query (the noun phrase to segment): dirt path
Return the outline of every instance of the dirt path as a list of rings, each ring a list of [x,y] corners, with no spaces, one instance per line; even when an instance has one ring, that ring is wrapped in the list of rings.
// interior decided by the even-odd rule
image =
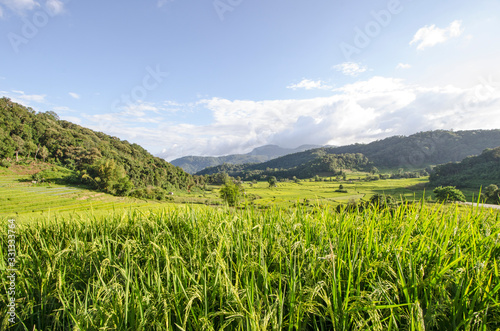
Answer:
[[[481,207],[487,208],[500,209],[500,205],[484,204],[479,204],[480,208]],[[479,205],[477,203],[463,202],[465,203],[461,203],[461,204],[477,206]]]

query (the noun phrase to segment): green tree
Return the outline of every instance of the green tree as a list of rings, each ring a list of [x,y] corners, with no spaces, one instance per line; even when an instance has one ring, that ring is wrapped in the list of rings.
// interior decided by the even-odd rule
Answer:
[[[31,157],[31,154],[37,151],[37,145],[32,141],[27,141],[25,145],[25,151],[28,157]]]
[[[435,188],[433,191],[437,200],[440,201],[445,201],[445,202],[449,201],[451,202],[456,201],[465,202],[466,200],[464,194],[454,186],[449,186],[443,187],[442,186]]]
[[[380,207],[387,207],[392,205],[395,203],[395,199],[390,195],[380,194],[374,194],[370,199],[370,203],[375,206]]]
[[[276,187],[277,185],[277,180],[275,176],[269,176],[267,180],[269,184],[269,187]]]
[[[117,165],[115,161],[111,159],[112,160],[101,160],[95,164],[89,167],[88,172],[84,171],[81,179],[85,180],[95,188],[116,195],[127,195],[134,187],[134,186],[127,176],[126,172],[121,166]]]
[[[25,146],[25,141],[20,137],[16,135],[14,135],[13,134],[12,139],[14,142],[15,151],[16,155],[16,162],[18,162],[18,157],[19,153],[23,152],[24,144]]]
[[[220,197],[230,206],[234,206],[238,204],[241,194],[241,188],[237,185],[235,184],[231,181],[227,181],[221,188],[219,192],[220,193]]]
[[[49,152],[46,146],[44,146],[40,149],[39,153],[43,160],[44,163],[46,159],[49,156]]]
[[[486,203],[493,204],[500,204],[500,190],[497,185],[491,184],[486,188],[484,194],[483,192],[483,197]]]

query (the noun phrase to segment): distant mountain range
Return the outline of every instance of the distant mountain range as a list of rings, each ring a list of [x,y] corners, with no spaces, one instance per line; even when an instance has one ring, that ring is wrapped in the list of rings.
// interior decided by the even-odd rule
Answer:
[[[285,148],[275,145],[266,145],[264,146],[258,147],[246,154],[238,154],[216,157],[192,156],[188,156],[176,159],[170,162],[172,164],[180,167],[185,171],[191,174],[196,173],[208,167],[215,167],[224,164],[233,164],[238,165],[242,164],[261,163],[286,155],[322,147],[318,145],[303,145],[293,149]],[[162,154],[159,154],[158,157],[162,157]]]
[[[370,165],[383,169],[421,169],[428,166],[460,161],[469,156],[479,155],[483,150],[500,146],[500,130],[483,130],[453,131],[438,130],[434,131],[421,132],[408,136],[394,136],[367,144],[356,144],[339,147],[323,147],[287,155],[257,164],[223,165],[207,168],[197,173],[201,175],[225,172],[231,175],[245,176],[249,174],[268,175],[273,173],[277,175],[282,173],[286,177],[300,169],[300,173],[311,173],[306,169],[308,165],[319,164],[325,169],[334,164],[328,155],[346,155],[347,159],[352,159],[354,154],[361,154],[369,159]]]

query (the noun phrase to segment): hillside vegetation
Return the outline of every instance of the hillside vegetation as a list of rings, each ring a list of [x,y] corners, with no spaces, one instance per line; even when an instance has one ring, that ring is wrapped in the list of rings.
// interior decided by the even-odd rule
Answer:
[[[481,155],[473,157],[469,157],[458,163],[450,163],[439,166],[435,168],[433,173],[430,178],[431,185],[451,185],[459,187],[486,187],[491,184],[500,185],[500,147],[497,148],[485,150]]]
[[[294,149],[281,148],[281,147],[274,145],[267,145],[256,148],[248,154],[236,154],[224,156],[214,157],[192,156],[188,156],[170,161],[173,165],[181,167],[187,172],[193,174],[209,167],[215,167],[224,164],[235,164],[262,163],[278,157],[319,147],[314,145],[304,145]],[[163,156],[161,154],[157,156]]]
[[[199,178],[194,178],[179,168],[174,166],[162,159],[152,155],[140,146],[60,119],[55,112],[37,113],[32,109],[13,102],[7,98],[0,98],[0,157],[3,166],[9,166],[9,160],[18,160],[22,157],[26,160],[44,160],[67,168],[73,171],[67,180],[76,183],[85,183],[91,187],[118,195],[129,195],[141,196],[153,192],[160,193],[165,190],[180,189],[185,189],[195,184]]]
[[[278,172],[286,170],[288,176],[292,174],[291,168],[302,168],[301,173],[308,173],[305,169],[306,165],[318,164],[327,157],[332,159],[332,155],[345,155],[361,154],[368,159],[367,165],[383,168],[395,169],[399,168],[414,169],[421,169],[427,166],[459,161],[468,156],[477,155],[487,148],[494,148],[500,146],[500,130],[450,131],[439,130],[435,131],[422,132],[409,136],[396,136],[366,144],[357,144],[339,147],[325,147],[292,154],[281,157],[260,164],[231,165],[227,164],[205,169],[197,174],[211,174],[225,171],[231,175],[241,175],[262,173],[269,174],[271,170]],[[308,171],[313,174],[318,168]],[[298,173],[292,173],[298,177]]]
[[[294,177],[302,179],[313,177],[321,173],[326,173],[330,175],[339,175],[343,174],[343,170],[351,170],[368,171],[374,166],[366,157],[361,154],[351,154],[331,155],[325,154],[321,149],[289,155],[269,162],[258,164],[241,166],[226,164],[217,167],[207,168],[197,174],[200,175],[212,175],[218,173],[227,173],[233,176],[240,176],[246,180],[253,179],[263,179],[271,175],[280,178],[288,178],[290,179]],[[278,166],[275,168],[271,168],[267,166],[271,163]]]

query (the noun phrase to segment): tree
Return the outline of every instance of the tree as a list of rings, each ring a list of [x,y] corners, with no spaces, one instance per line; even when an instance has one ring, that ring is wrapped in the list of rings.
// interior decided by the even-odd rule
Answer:
[[[241,189],[240,187],[229,180],[221,188],[219,192],[220,193],[220,197],[230,206],[235,206],[239,201],[241,194]]]
[[[483,197],[486,203],[493,204],[500,204],[500,190],[497,185],[491,184],[486,188],[484,194],[483,192]]]
[[[374,194],[370,199],[370,203],[375,206],[380,207],[387,207],[394,204],[395,203],[395,199],[390,195],[380,194]]]
[[[36,151],[37,149],[37,145],[33,142],[31,141],[27,141],[25,145],[25,152],[27,153],[28,157],[31,157],[31,153],[37,152]]]
[[[101,160],[88,168],[88,172],[84,171],[81,179],[85,180],[95,188],[116,195],[127,195],[135,187],[127,176],[126,172],[121,166],[117,165],[115,161],[111,159],[112,160]]]
[[[449,186],[443,187],[442,186],[435,188],[433,191],[437,200],[440,201],[451,202],[456,201],[465,202],[466,200],[464,194],[454,186]]]
[[[18,162],[18,154],[23,151],[23,148],[25,144],[24,140],[20,137],[16,135],[14,135],[13,134],[12,139],[14,142],[16,157],[16,162]]]
[[[275,176],[269,176],[267,180],[269,184],[269,187],[276,187],[277,185],[277,180]]]
[[[44,146],[40,149],[39,153],[43,160],[44,163],[46,159],[49,156],[49,152],[46,146]]]

